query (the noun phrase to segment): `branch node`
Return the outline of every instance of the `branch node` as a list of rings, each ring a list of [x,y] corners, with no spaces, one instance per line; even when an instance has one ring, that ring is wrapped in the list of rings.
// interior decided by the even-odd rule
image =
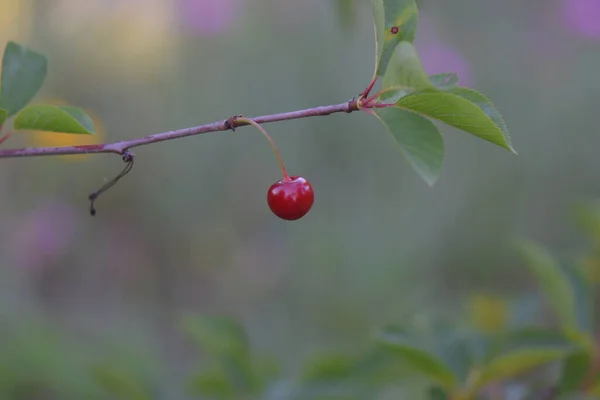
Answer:
[[[124,162],[129,163],[133,163],[133,162],[135,155],[134,153],[127,149],[125,149],[122,154],[122,158]]]
[[[96,215],[95,202],[100,195],[101,194],[109,189],[114,185],[122,178],[129,173],[132,169],[134,165],[134,160],[135,156],[130,150],[126,149],[122,153],[122,158],[126,165],[122,171],[114,178],[108,182],[99,189],[88,196],[90,203],[90,215],[94,216]]]
[[[356,97],[352,97],[348,102],[348,107],[346,111],[344,112],[348,113],[352,113],[354,111],[360,110],[359,109],[358,103]]]
[[[237,123],[237,119],[243,116],[241,115],[237,115],[231,117],[226,120],[225,119],[224,126],[225,126],[227,130],[232,130],[234,133],[238,126]]]

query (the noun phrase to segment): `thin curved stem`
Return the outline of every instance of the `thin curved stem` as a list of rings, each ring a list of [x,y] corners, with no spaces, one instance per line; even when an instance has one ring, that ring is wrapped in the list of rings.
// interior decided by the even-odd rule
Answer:
[[[238,117],[235,119],[237,122],[249,124],[253,126],[260,131],[263,135],[269,142],[275,154],[279,164],[281,170],[283,175],[283,179],[287,181],[291,179],[286,169],[284,164],[283,159],[276,145],[271,137],[265,129],[259,124],[253,120],[248,118]]]

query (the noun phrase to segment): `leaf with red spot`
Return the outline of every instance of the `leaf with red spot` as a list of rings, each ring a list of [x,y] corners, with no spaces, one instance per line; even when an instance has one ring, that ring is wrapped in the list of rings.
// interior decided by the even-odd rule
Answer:
[[[403,41],[413,43],[415,38],[417,28],[418,16],[418,10],[414,0],[371,0],[375,26],[376,45],[377,49],[376,76],[384,76],[396,48]]]

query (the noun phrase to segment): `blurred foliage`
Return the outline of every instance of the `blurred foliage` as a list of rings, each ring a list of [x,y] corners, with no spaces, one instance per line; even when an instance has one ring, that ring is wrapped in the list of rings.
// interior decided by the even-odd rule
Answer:
[[[513,398],[526,399],[551,391],[561,396],[597,396],[600,392],[600,350],[593,321],[577,324],[568,321],[583,321],[581,310],[589,311],[588,317],[595,315],[592,296],[582,297],[574,308],[574,296],[594,291],[595,282],[575,273],[583,271],[577,267],[560,267],[542,246],[522,240],[519,244],[525,262],[539,282],[541,291],[551,299],[550,308],[558,317],[555,324],[546,324],[537,312],[529,315],[526,322],[511,328],[508,323],[510,307],[503,301],[482,293],[472,297],[468,309],[473,326],[437,322],[426,327],[390,325],[379,331],[373,343],[348,352],[324,353],[304,363],[295,375],[285,373],[280,362],[273,355],[266,356],[256,351],[245,329],[231,318],[190,315],[182,317],[180,326],[202,361],[192,371],[187,385],[190,398],[226,400],[235,399],[287,399],[291,400],[344,399],[384,399],[390,390],[411,380],[423,378],[422,395],[432,399],[455,399],[468,400],[497,398],[520,386],[522,395]],[[38,323],[6,330],[1,346],[0,373],[0,394],[10,399],[88,398],[146,400],[162,398],[164,392],[156,378],[160,372],[151,365],[157,362],[138,353],[120,352],[111,357],[87,354],[75,349],[76,341],[67,342],[59,334]],[[542,369],[550,364],[558,367],[558,375],[550,369]],[[570,280],[568,276],[578,276],[580,280]]]

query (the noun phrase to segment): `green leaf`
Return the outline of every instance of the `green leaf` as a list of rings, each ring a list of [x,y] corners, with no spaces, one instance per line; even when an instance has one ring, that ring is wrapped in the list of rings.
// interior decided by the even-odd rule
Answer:
[[[450,390],[456,386],[456,377],[446,364],[443,363],[440,359],[420,345],[417,340],[409,335],[406,331],[393,327],[388,327],[378,336],[378,342],[392,354],[403,360],[410,366],[424,375],[428,377],[444,388]]]
[[[99,366],[92,368],[91,375],[98,385],[102,387],[105,391],[111,395],[111,398],[122,400],[151,400],[152,398],[145,387],[128,372],[112,367],[106,367]]]
[[[455,88],[458,82],[458,77],[456,73],[444,73],[440,74],[429,76],[429,81],[436,89],[441,90],[447,90]]]
[[[422,66],[420,59],[412,43],[403,40],[398,46],[391,59],[387,70],[384,76],[382,86],[382,90],[389,90],[390,88],[409,89],[415,90],[433,87],[432,83]]]
[[[395,49],[400,42],[405,41],[412,43],[415,38],[418,20],[418,10],[414,0],[371,0],[375,26],[376,46],[377,50],[376,75],[380,76],[384,76]]]
[[[421,77],[418,79],[422,82],[417,85],[421,88],[444,91],[449,91],[455,88],[458,81],[458,76],[454,73],[444,73],[426,77],[428,78],[428,83],[423,82]],[[393,86],[391,83],[387,83],[389,88],[383,90],[379,98],[380,101],[390,103],[396,103],[403,97],[415,91],[416,88],[412,87]],[[395,57],[392,60],[385,77],[383,87],[386,88],[386,77],[389,80],[388,76],[397,68],[391,64],[399,58]],[[501,117],[500,118],[504,124],[504,122]],[[420,76],[420,72],[417,72]]]
[[[34,105],[26,108],[19,112],[15,118],[14,127],[17,130],[37,130],[61,133],[80,134],[94,134],[94,129],[92,120],[84,111],[78,108],[70,106]]]
[[[539,348],[532,347],[532,348],[518,350],[499,356],[491,361],[488,365],[483,368],[476,384],[476,388],[481,388],[492,382],[505,380],[513,378],[543,365],[565,358],[571,350],[560,348],[553,349],[545,347]]]
[[[550,254],[541,246],[533,242],[524,240],[517,243],[517,247],[522,256],[526,260],[526,265],[537,279],[543,290],[547,300],[551,305],[559,320],[563,328],[570,329],[574,329],[577,325],[577,315],[575,297],[574,291],[567,275]]]
[[[501,127],[478,105],[458,95],[452,93],[439,91],[424,91],[407,95],[401,98],[396,104],[397,106],[414,112],[427,117],[435,119],[484,139],[514,152],[509,139],[504,133]]]
[[[502,130],[509,145],[512,149],[510,133],[504,119],[490,99],[481,93],[469,88],[459,87],[448,89],[449,92],[459,96],[475,104]]]
[[[214,355],[231,355],[236,356],[242,354],[249,353],[248,342],[244,329],[238,324],[230,319],[219,317],[197,316],[187,316],[183,318],[183,328],[198,345],[206,351]]]
[[[47,61],[46,57],[40,54],[14,42],[11,41],[6,44],[2,62],[2,73],[0,85],[0,106],[8,112],[8,116],[12,116],[25,106],[35,95],[41,87],[45,79],[47,72]]]
[[[380,108],[374,114],[382,121],[394,138],[402,152],[416,171],[429,185],[433,185],[439,177],[442,170],[444,159],[444,144],[442,136],[436,126],[430,121],[414,113],[394,107]]]
[[[581,347],[573,345],[567,337],[553,331],[534,329],[530,329],[512,333],[508,336],[500,349],[494,352],[486,364],[479,369],[478,377],[474,385],[474,389],[479,389],[492,382],[511,379],[546,364],[564,359],[576,351]]]
[[[0,108],[0,127],[2,126],[8,117],[8,112],[4,109]]]
[[[592,359],[589,352],[582,350],[571,355],[564,360],[559,384],[559,389],[561,393],[567,393],[579,389],[585,380],[592,365]]]

